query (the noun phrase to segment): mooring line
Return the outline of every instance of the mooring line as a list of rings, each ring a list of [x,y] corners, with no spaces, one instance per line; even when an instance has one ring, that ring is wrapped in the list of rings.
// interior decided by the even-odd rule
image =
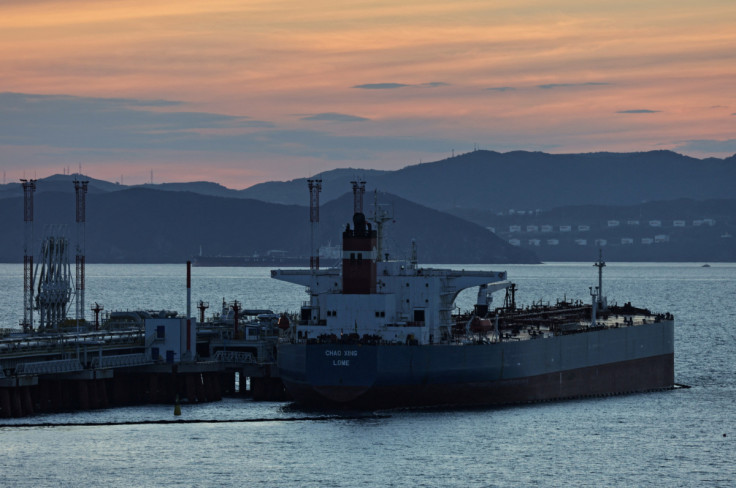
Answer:
[[[307,417],[265,418],[241,419],[195,419],[157,420],[126,421],[114,422],[81,422],[53,423],[49,422],[35,423],[0,424],[0,428],[55,427],[101,426],[155,425],[170,425],[216,423],[252,423],[275,422],[304,422],[309,421],[313,422],[339,420],[366,420],[390,418],[390,415],[365,415],[363,416],[329,416]]]

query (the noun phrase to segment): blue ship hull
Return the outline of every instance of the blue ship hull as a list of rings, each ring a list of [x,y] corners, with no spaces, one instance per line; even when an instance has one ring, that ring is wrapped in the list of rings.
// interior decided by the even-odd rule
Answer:
[[[595,330],[546,338],[486,344],[389,345],[343,344],[281,344],[278,353],[279,372],[287,389],[297,402],[313,405],[344,406],[352,408],[388,408],[423,405],[493,405],[645,391],[672,387],[674,383],[674,324],[671,319],[643,325]]]

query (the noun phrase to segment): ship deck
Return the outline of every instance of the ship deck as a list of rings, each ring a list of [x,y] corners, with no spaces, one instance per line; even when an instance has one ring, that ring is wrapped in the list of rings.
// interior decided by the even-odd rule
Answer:
[[[571,334],[578,334],[605,329],[632,327],[674,319],[670,313],[659,314],[643,309],[633,307],[629,304],[622,306],[611,306],[596,313],[595,324],[592,319],[592,305],[587,304],[562,302],[555,305],[536,305],[524,308],[510,309],[498,309],[481,318],[474,315],[470,312],[453,316],[453,325],[435,344],[455,344],[490,343],[506,341],[519,341],[536,340]],[[362,344],[375,345],[406,344],[402,342],[385,340],[379,335],[360,335],[353,333],[340,336],[323,334],[315,338],[289,338],[284,341],[295,343],[344,344]]]

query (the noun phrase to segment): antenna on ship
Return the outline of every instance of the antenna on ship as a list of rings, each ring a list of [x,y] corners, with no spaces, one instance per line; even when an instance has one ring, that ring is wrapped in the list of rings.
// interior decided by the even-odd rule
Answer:
[[[353,191],[354,207],[354,214],[359,213],[363,213],[363,202],[365,190],[365,181],[358,180],[356,181],[351,181]]]
[[[599,248],[599,258],[598,262],[594,263],[594,266],[598,268],[598,276],[597,299],[597,304],[598,308],[602,310],[606,308],[606,304],[604,302],[602,291],[602,270],[606,265],[602,257],[602,249]]]
[[[198,303],[197,308],[199,309],[200,315],[200,323],[204,323],[205,317],[205,310],[210,307],[209,306],[209,302],[205,302],[201,300]]]
[[[90,308],[94,313],[95,318],[94,325],[96,331],[99,330],[100,323],[99,320],[100,312],[104,310],[104,306],[96,302],[94,302],[92,306]]]
[[[384,256],[383,251],[384,245],[384,224],[393,219],[393,209],[388,205],[379,205],[378,201],[377,190],[374,190],[374,209],[373,220],[376,225],[377,231],[377,255],[376,260],[380,262],[381,261],[388,260],[388,255]]]

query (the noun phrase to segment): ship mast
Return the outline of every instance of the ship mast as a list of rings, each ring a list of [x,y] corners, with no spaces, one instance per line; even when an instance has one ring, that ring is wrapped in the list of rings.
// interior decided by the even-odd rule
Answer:
[[[354,213],[363,213],[363,201],[365,190],[366,181],[356,180],[351,181],[353,191],[354,203]]]
[[[379,205],[377,194],[377,190],[374,190],[374,209],[373,220],[376,225],[377,233],[377,254],[376,261],[380,262],[388,259],[388,256],[384,256],[384,224],[393,219],[393,212],[389,205]]]
[[[594,263],[594,266],[598,268],[598,276],[597,299],[597,304],[598,308],[602,310],[604,307],[603,300],[602,295],[603,297],[602,290],[602,270],[607,264],[603,261],[602,254],[602,249],[599,249],[599,258],[598,262]]]

